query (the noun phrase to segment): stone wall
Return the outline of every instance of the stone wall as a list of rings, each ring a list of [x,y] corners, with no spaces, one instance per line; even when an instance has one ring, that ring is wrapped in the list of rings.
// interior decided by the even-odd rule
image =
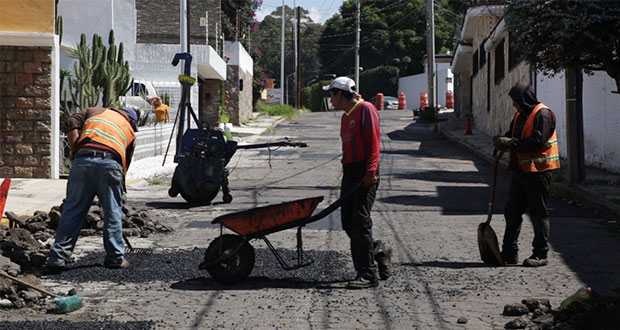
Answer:
[[[252,111],[252,81],[253,77],[235,65],[227,65],[227,81],[225,82],[226,88],[229,92],[230,96],[229,103],[224,106],[233,124],[238,125],[251,117]]]
[[[51,88],[51,47],[32,47],[0,46],[0,177],[29,178],[49,178],[51,162],[51,106],[50,102]]]
[[[150,43],[179,44],[180,40],[179,36],[180,30],[180,2],[167,0],[136,0],[137,22],[137,43]],[[221,0],[188,0],[188,5],[190,12],[190,23],[189,21],[191,43],[204,45],[206,40],[205,35],[206,26],[200,26],[200,18],[205,16],[208,11],[209,35],[209,44],[215,49],[215,34],[216,22],[218,26],[219,33],[221,33],[221,26],[220,22],[221,12]]]
[[[199,104],[200,104],[199,115],[200,120],[208,122],[212,126],[216,126],[219,122],[220,91],[220,85],[221,81],[219,80],[207,79],[209,80],[200,80],[199,95],[200,99]]]

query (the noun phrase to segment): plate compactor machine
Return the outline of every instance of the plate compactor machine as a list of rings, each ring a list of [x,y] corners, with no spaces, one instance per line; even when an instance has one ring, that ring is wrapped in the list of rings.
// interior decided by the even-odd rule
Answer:
[[[228,178],[229,172],[226,167],[237,149],[248,149],[278,147],[282,146],[307,147],[305,143],[288,140],[270,143],[243,145],[237,145],[237,142],[227,139],[221,130],[212,128],[206,123],[200,123],[189,101],[190,88],[195,83],[195,79],[190,76],[192,56],[188,53],[177,53],[171,65],[176,66],[180,60],[184,60],[184,74],[178,77],[182,85],[182,91],[180,105],[175,119],[174,126],[178,125],[176,144],[176,151],[174,161],[178,164],[174,172],[171,186],[168,192],[171,197],[176,197],[179,193],[188,203],[196,205],[205,205],[211,202],[222,188],[224,203],[230,203],[233,199],[230,193]],[[184,119],[187,112],[191,116],[197,127],[184,129]],[[168,146],[174,133],[174,127]]]

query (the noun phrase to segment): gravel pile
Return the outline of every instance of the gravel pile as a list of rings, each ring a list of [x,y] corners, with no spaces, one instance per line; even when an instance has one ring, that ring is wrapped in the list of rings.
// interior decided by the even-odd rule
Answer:
[[[205,249],[193,248],[195,249],[182,251],[158,252],[150,254],[129,254],[125,255],[130,264],[129,268],[112,270],[103,267],[101,263],[104,258],[104,253],[91,253],[68,265],[62,274],[48,275],[51,279],[75,282],[109,281],[119,283],[146,283],[155,281],[172,282],[209,278],[208,285],[219,284],[211,279],[207,271],[198,269],[198,265],[203,261]],[[346,255],[333,251],[317,251],[313,250],[305,251],[305,255],[315,260],[314,265],[290,271],[283,270],[277,262],[269,249],[255,249],[255,264],[252,272],[246,284],[257,284],[285,280],[290,283],[280,283],[279,285],[288,286],[305,283],[310,285],[334,283],[350,280],[355,274],[352,266]],[[278,249],[288,263],[292,263],[291,259],[296,252],[292,250]]]
[[[552,309],[548,299],[526,299],[519,303],[509,304],[504,307],[503,315],[516,317],[504,325],[506,329],[531,329],[578,330],[594,329],[603,330],[615,330],[620,329],[620,296],[616,295],[610,296],[600,296],[595,294],[581,295],[581,297],[579,292],[569,298],[572,302],[567,299],[562,305],[556,309]]]

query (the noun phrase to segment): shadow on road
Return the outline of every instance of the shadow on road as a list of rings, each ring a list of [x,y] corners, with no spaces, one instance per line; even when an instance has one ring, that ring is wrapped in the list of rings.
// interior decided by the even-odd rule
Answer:
[[[439,261],[429,261],[427,262],[400,263],[402,266],[415,267],[428,267],[443,268],[454,269],[475,268],[488,268],[497,267],[492,265],[486,264],[482,262],[473,262]]]
[[[174,283],[169,287],[176,290],[191,291],[224,291],[229,290],[238,291],[242,290],[277,289],[344,289],[345,285],[349,280],[317,281],[310,281],[297,278],[283,278],[275,279],[259,276],[251,276],[242,283],[232,284],[224,284],[207,277],[202,277],[194,278]]]

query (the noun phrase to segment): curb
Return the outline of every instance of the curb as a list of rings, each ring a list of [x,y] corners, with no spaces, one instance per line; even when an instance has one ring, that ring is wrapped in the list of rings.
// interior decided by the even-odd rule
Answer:
[[[550,189],[551,194],[558,197],[565,198],[578,201],[585,207],[594,209],[600,212],[604,216],[611,218],[620,218],[620,206],[608,201],[604,198],[590,192],[582,188],[562,182],[552,182]],[[449,141],[456,144],[489,163],[493,164],[493,157],[487,154],[459,139],[455,137],[448,131],[440,131],[440,134]],[[499,161],[504,167],[507,166],[507,162],[503,159]]]
[[[620,205],[617,205],[607,200],[579,187],[562,182],[552,182],[550,190],[553,195],[565,198],[572,200],[576,200],[580,202],[582,206],[594,209],[600,212],[601,215],[610,218],[620,218]]]

